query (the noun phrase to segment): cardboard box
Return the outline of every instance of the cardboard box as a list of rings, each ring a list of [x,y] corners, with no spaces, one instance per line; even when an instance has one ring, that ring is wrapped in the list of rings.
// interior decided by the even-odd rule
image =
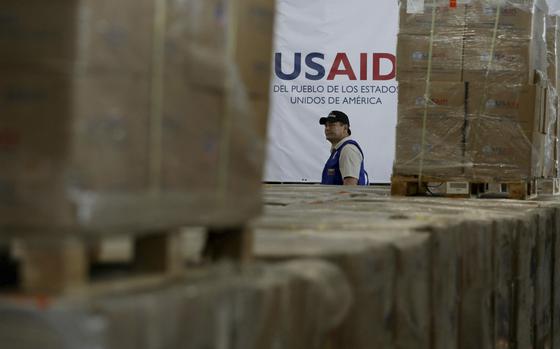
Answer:
[[[162,185],[167,191],[182,190],[188,192],[215,193],[220,186],[226,186],[233,195],[245,195],[249,197],[260,192],[261,171],[266,131],[267,115],[256,114],[252,101],[231,107],[228,95],[220,91],[198,88],[185,91],[182,99],[180,94],[175,92],[178,98],[166,104],[163,128],[162,169]],[[204,118],[191,118],[189,109],[193,111],[203,111]],[[188,149],[188,153],[197,156],[188,156],[178,149]]]
[[[19,76],[11,80],[5,77],[0,84],[0,92],[6,117],[0,121],[0,136],[14,140],[0,148],[0,163],[3,169],[0,178],[0,228],[8,226],[33,231],[109,231],[125,229],[129,232],[157,227],[169,227],[187,224],[238,224],[259,213],[260,207],[260,189],[264,144],[264,134],[250,112],[241,106],[232,106],[227,95],[217,92],[192,91],[184,94],[167,93],[161,120],[151,115],[149,83],[133,79],[88,77],[73,79],[71,91],[61,89],[69,82],[34,76],[24,79]]]
[[[543,112],[545,99],[544,92],[544,87],[537,85],[511,85],[499,83],[468,83],[468,93],[467,112],[470,117],[491,117],[508,119],[524,123],[531,126],[530,132],[539,129],[543,130],[543,121],[537,117]]]
[[[464,83],[432,82],[430,93],[431,101],[425,109],[425,83],[399,82],[399,95],[396,158],[394,166],[394,174],[418,174],[420,167],[421,149],[424,149],[422,171],[424,175],[466,178],[471,181],[489,182],[513,180],[524,180],[535,176],[539,177],[551,173],[555,163],[550,153],[554,151],[552,138],[549,134],[555,127],[550,121],[555,113],[551,105],[557,100],[547,98],[544,82],[537,85],[520,85],[468,83],[466,95]],[[425,132],[422,134],[424,112],[426,113]]]
[[[273,348],[282,342],[281,348],[315,348],[317,343],[329,341],[333,332],[338,331],[353,302],[354,289],[350,286],[345,273],[337,266],[325,260],[302,259],[269,264],[261,262],[235,267],[225,263],[214,266],[202,266],[184,276],[183,270],[164,282],[112,282],[106,285],[92,287],[95,291],[79,292],[57,296],[55,301],[46,307],[37,307],[34,297],[22,296],[4,297],[0,306],[2,325],[0,329],[0,342],[9,343],[9,349],[40,348],[75,348],[100,347],[108,349],[180,348],[187,349],[224,347],[250,349]],[[430,240],[424,235],[417,233],[403,241],[413,241],[405,251],[428,250]],[[398,279],[417,280],[408,274],[418,275],[418,266],[408,262],[417,268],[405,268],[408,273]],[[401,256],[397,261],[424,261],[407,256],[425,255],[408,253],[406,258]],[[119,278],[136,279],[132,274],[120,273]],[[422,264],[420,271],[424,277],[429,269]],[[362,256],[356,252],[345,258],[354,261],[355,255]],[[235,309],[235,315],[224,310]],[[98,326],[92,329],[92,318]],[[182,324],[177,326],[170,326],[169,322]],[[328,250],[319,245],[318,251]],[[253,326],[253,324],[268,324],[265,326]],[[364,277],[364,284],[371,281]]]
[[[465,175],[473,181],[490,182],[498,182],[508,180],[524,180],[538,175],[541,170],[541,148],[544,136],[536,132],[528,135],[526,131],[528,127],[522,123],[508,119],[502,119],[479,117],[469,117],[468,121],[466,142]]]
[[[427,176],[452,176],[461,175],[463,170],[463,156],[464,152],[463,141],[464,119],[436,116],[426,118],[424,137],[422,133],[423,118],[415,117],[399,119],[397,124],[396,145],[396,153],[393,174],[414,175],[419,173],[422,165],[422,173]]]
[[[410,81],[399,81],[399,94],[396,156],[393,173],[407,175],[417,174],[420,169],[421,150],[424,149],[422,170],[425,175],[459,175],[462,171],[462,158],[463,146],[462,132],[464,121],[464,105],[465,91],[463,83],[440,82],[433,82],[429,91],[430,99],[426,105],[425,96],[426,83]],[[422,129],[424,117],[426,111],[426,117],[424,145],[422,145]]]
[[[443,1],[437,5],[436,4],[434,22],[435,20],[435,31],[436,35],[449,37],[454,36],[462,36],[465,24],[465,5],[459,5],[454,8],[449,8],[449,1]],[[418,13],[409,9],[406,2],[400,2],[399,17],[399,33],[403,34],[426,35],[430,34],[432,22],[432,13],[433,5],[426,6],[422,12]]]
[[[546,100],[545,87],[541,85],[529,85],[519,86],[515,85],[495,84],[488,85],[480,84],[469,84],[468,90],[466,160],[466,174],[474,179],[487,182],[505,180],[523,180],[529,178],[542,176],[544,169],[544,150],[547,130],[546,121]]]
[[[226,78],[226,73],[231,74],[239,79],[235,84],[251,94],[266,97],[269,93],[268,85],[271,78],[273,32],[274,26],[274,2],[267,0],[237,0],[237,6],[233,7],[231,2],[220,0],[204,1],[204,6],[195,6],[182,8],[193,21],[202,21],[206,25],[193,28],[186,26],[186,32],[176,32],[174,41],[188,38],[188,73],[194,84],[201,86],[220,89],[226,89],[229,82]],[[236,62],[237,68],[235,72],[229,71],[230,67],[225,60],[229,57]]]
[[[65,0],[49,2],[34,0],[23,2],[16,0],[7,0],[2,2],[0,13],[2,32],[0,36],[0,69],[5,72],[20,69],[27,71],[50,72],[66,74],[84,70],[99,73],[105,72],[113,74],[118,73],[124,66],[129,71],[142,73],[149,72],[152,58],[154,7],[154,0],[137,0],[132,7],[127,1],[107,1],[87,0],[71,1]]]
[[[428,117],[435,117],[464,118],[465,110],[465,84],[461,82],[431,82],[429,91],[428,92],[430,99],[427,104],[427,108],[425,108],[426,104],[425,98],[426,92],[426,84],[422,82],[406,81],[399,81],[398,108],[398,119],[409,118],[418,118],[423,117],[424,111],[426,109]]]
[[[269,83],[272,77],[271,67],[272,67],[274,27],[275,7],[275,1],[265,0],[239,0],[241,4],[238,8],[239,10],[236,16],[237,20],[236,53],[236,62],[238,62],[239,70],[248,92],[262,99],[268,98],[269,92]]]
[[[532,2],[525,2],[507,1],[507,3],[502,3],[500,8],[498,28],[502,30],[506,30],[516,36],[523,37],[529,39],[531,35],[535,10]],[[466,20],[467,30],[478,28],[494,29],[498,9],[497,2],[493,0],[472,0],[466,7]]]
[[[399,81],[399,91],[396,158],[393,171],[397,174],[413,175],[418,173],[420,166],[421,152],[423,147],[423,173],[427,175],[440,176],[444,175],[449,176],[459,175],[462,173],[464,121],[465,105],[465,83],[437,82],[431,82],[429,94],[430,99],[426,105],[425,94],[426,83],[421,82]],[[426,113],[424,144],[422,142],[423,137],[424,113]]]
[[[505,83],[531,83],[534,79],[534,73],[533,69],[536,69],[537,62],[532,41],[528,39],[510,38],[508,31],[498,31],[494,37],[494,30],[478,29],[465,37],[464,46],[463,77],[465,81],[476,82],[476,81],[487,80]]]
[[[397,46],[397,78],[399,81],[406,80],[425,80],[428,69],[429,62],[429,56],[430,36],[399,34]],[[435,81],[461,81],[462,53],[462,37],[434,37],[431,64],[431,75],[430,80]]]

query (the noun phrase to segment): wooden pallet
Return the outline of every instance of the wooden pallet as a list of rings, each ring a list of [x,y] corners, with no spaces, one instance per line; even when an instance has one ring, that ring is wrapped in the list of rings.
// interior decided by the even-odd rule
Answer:
[[[427,195],[440,196],[456,198],[500,198],[524,200],[535,198],[537,195],[537,180],[519,181],[507,181],[492,183],[488,183],[476,181],[472,181],[468,179],[452,179],[424,176],[419,184],[418,176],[414,176],[394,175],[391,180],[391,195],[396,196],[404,196]]]
[[[537,190],[539,195],[544,195],[553,196],[560,195],[560,178],[539,178],[541,179],[537,179]]]
[[[19,259],[19,267],[17,271],[17,284],[14,289],[10,289],[10,293],[16,293],[36,295],[61,295],[81,292],[107,282],[95,278],[92,274],[99,252],[98,240],[73,236],[71,237],[28,237],[14,241]],[[185,261],[181,239],[181,232],[177,231],[163,232],[133,236],[133,259],[128,271],[110,281],[120,283],[128,281],[133,283],[140,278],[148,276],[157,278],[162,281],[175,278],[185,273]],[[253,233],[248,227],[223,229],[208,229],[203,254],[204,261],[209,262],[225,259],[248,263],[252,258]]]

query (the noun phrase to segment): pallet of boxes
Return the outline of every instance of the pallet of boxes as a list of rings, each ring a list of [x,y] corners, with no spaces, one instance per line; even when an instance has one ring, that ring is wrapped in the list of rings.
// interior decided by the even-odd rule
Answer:
[[[400,18],[397,53],[397,75],[399,91],[396,156],[392,179],[392,194],[397,195],[429,194],[466,197],[475,196],[492,196],[523,199],[535,196],[540,182],[547,181],[554,182],[558,176],[556,67],[555,46],[556,36],[552,18],[547,18],[545,5],[533,0],[480,0],[446,1],[436,0],[432,2],[404,2],[400,4]],[[545,23],[554,29],[545,30]]]
[[[0,343],[8,348],[190,348],[215,347],[264,348],[280,341],[317,339],[316,332],[287,333],[289,325],[273,326],[294,317],[317,325],[319,314],[293,314],[289,305],[304,299],[315,299],[315,308],[344,309],[350,300],[338,270],[316,263],[269,268],[247,264],[248,271],[211,265],[212,273],[199,270],[184,273],[179,227],[202,226],[209,230],[208,250],[209,258],[230,257],[236,261],[252,258],[252,236],[245,223],[261,213],[261,181],[271,59],[274,6],[273,0],[193,1],[171,0],[80,0],[76,1],[4,0],[0,6],[0,72],[0,225],[0,270],[5,271],[6,254],[15,255],[20,266],[13,283],[0,290]],[[134,264],[99,280],[92,276],[91,249],[101,237],[127,236],[134,239]],[[316,286],[321,282],[338,284],[344,305],[325,305],[331,295]],[[273,324],[269,329],[246,325],[260,323]],[[234,346],[230,332],[239,335]],[[317,326],[317,331],[326,333],[330,329]],[[286,301],[286,308],[275,306]]]

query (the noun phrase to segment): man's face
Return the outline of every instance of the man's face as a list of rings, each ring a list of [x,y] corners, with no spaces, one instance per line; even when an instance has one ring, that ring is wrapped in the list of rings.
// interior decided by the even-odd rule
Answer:
[[[343,124],[339,122],[328,122],[324,124],[325,128],[325,135],[327,140],[334,144],[338,143],[341,140],[347,136],[348,136],[347,131],[347,125]]]

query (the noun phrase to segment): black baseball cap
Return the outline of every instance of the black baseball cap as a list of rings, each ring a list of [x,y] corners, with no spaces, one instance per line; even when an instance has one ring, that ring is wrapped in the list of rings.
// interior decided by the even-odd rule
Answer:
[[[335,110],[329,113],[327,117],[321,117],[319,121],[319,122],[322,126],[328,122],[339,122],[346,125],[350,126],[349,120],[347,115],[343,112]],[[348,129],[348,133],[351,134],[351,132],[349,128]]]

